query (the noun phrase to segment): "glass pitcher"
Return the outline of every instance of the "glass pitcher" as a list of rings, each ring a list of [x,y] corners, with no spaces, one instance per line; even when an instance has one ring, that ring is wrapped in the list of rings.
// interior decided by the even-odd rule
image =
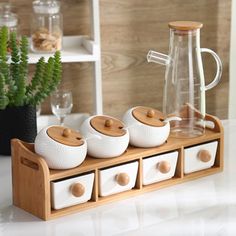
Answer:
[[[206,48],[200,48],[200,29],[202,28],[203,24],[199,22],[179,21],[169,23],[170,33],[169,55],[167,55],[153,51],[149,51],[147,58],[148,62],[155,62],[166,66],[165,81],[163,105],[163,112],[168,116],[177,116],[181,118],[181,121],[173,121],[171,125],[171,135],[176,137],[185,138],[195,137],[204,134],[205,128],[205,91],[209,90],[219,83],[222,72],[222,64],[220,59],[214,51]],[[208,52],[214,57],[217,66],[215,78],[210,84],[205,85],[204,72],[203,70],[201,54],[203,52]]]

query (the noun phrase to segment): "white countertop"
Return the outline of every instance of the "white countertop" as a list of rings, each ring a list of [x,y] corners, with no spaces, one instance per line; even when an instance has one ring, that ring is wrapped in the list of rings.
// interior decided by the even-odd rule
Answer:
[[[236,126],[236,120],[223,121],[225,129],[225,165],[224,172],[182,184],[148,193],[142,195],[74,214],[54,220],[45,222],[30,214],[16,207],[12,206],[11,187],[11,165],[9,157],[0,157],[0,236],[25,236],[29,235],[38,236],[97,236],[124,235],[128,236],[169,235],[194,236],[235,236],[236,234]]]

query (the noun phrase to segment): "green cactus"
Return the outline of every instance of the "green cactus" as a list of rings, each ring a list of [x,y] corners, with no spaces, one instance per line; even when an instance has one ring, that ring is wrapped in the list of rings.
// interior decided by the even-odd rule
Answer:
[[[28,41],[26,37],[22,36],[21,40],[17,41],[16,35],[14,32],[10,34],[10,39],[8,43],[8,31],[6,27],[2,27],[0,30],[0,109],[4,109],[8,106],[10,107],[17,106],[30,105],[34,106],[39,104],[56,89],[61,79],[62,67],[61,63],[60,52],[58,51],[53,55],[55,56],[49,58],[46,63],[44,57],[40,58],[36,65],[36,69],[33,77],[30,83],[28,80]],[[7,56],[7,48],[9,44],[11,49],[11,54]]]

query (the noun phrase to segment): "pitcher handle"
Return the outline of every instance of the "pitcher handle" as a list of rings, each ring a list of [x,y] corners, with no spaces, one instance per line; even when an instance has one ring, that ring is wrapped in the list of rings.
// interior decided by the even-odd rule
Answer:
[[[217,68],[216,74],[214,80],[209,84],[205,86],[205,91],[206,91],[212,88],[218,84],[221,78],[222,72],[222,63],[219,57],[213,50],[206,48],[200,48],[200,51],[201,53],[204,52],[210,53],[214,58],[216,62]]]

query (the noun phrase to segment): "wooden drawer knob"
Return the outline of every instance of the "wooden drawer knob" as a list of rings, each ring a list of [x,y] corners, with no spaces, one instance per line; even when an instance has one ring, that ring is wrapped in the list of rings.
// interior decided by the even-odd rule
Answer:
[[[197,155],[199,159],[203,162],[209,162],[211,159],[211,153],[207,150],[200,150]]]
[[[171,166],[169,162],[165,161],[162,161],[158,163],[157,166],[158,169],[161,173],[165,174],[169,172],[171,168]]]
[[[116,180],[119,185],[124,186],[128,185],[130,181],[130,178],[128,174],[124,173],[120,173],[116,175]]]
[[[80,183],[76,183],[72,185],[71,188],[71,192],[73,196],[77,197],[81,197],[85,192],[85,187]]]

